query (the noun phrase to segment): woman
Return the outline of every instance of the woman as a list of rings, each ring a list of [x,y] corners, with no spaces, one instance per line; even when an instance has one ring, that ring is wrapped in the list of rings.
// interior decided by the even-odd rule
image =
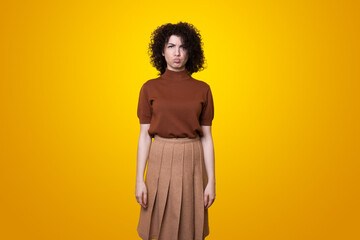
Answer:
[[[209,233],[208,210],[215,198],[214,150],[211,129],[214,112],[212,93],[209,85],[202,81],[192,78],[191,74],[203,69],[204,59],[201,37],[197,29],[189,23],[180,22],[176,24],[166,24],[159,27],[153,32],[149,50],[152,64],[160,73],[158,78],[148,80],[142,86],[140,92],[137,113],[140,123],[140,132],[137,156],[136,198],[141,207],[137,230],[140,237],[144,240],[156,239],[161,240],[203,240]],[[145,182],[144,173],[147,159],[149,159]]]

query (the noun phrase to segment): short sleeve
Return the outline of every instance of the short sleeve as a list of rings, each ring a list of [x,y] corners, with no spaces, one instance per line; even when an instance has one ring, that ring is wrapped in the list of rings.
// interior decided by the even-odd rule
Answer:
[[[151,106],[151,105],[148,93],[147,85],[145,84],[143,84],[142,88],[141,86],[138,102],[137,115],[139,119],[140,124],[147,124],[151,122],[152,111]]]
[[[214,117],[214,106],[212,93],[209,85],[206,95],[206,100],[203,105],[201,114],[200,119],[200,125],[212,126],[212,121]]]

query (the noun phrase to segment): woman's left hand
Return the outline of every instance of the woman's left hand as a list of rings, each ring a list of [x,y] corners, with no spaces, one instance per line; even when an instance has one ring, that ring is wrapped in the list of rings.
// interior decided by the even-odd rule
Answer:
[[[204,204],[205,208],[209,208],[211,206],[215,199],[216,194],[215,193],[215,183],[209,182],[206,187],[204,193]]]

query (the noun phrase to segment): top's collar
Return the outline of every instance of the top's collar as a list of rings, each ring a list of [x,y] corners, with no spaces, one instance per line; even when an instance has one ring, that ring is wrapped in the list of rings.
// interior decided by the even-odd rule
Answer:
[[[167,68],[166,68],[165,72],[160,76],[164,79],[167,79],[171,81],[173,80],[177,81],[179,80],[183,80],[191,78],[191,76],[187,70],[186,67],[184,70],[180,71],[174,71]]]

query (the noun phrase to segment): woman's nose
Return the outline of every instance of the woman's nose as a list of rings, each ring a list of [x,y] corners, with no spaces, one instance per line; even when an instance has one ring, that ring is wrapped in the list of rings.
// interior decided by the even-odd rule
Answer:
[[[178,48],[176,48],[175,53],[177,55],[181,54],[180,53],[180,49]]]

